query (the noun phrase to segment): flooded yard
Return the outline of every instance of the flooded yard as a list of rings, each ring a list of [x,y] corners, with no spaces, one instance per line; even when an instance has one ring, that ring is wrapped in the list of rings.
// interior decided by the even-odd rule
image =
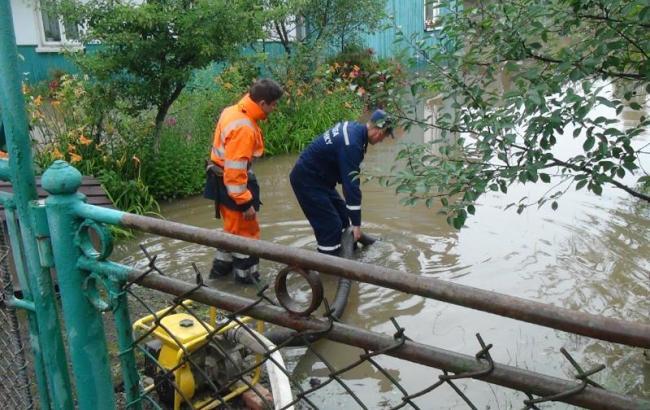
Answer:
[[[560,201],[558,209],[530,207],[519,216],[513,209],[504,211],[505,205],[526,195],[536,199],[548,186],[511,186],[507,195],[492,193],[479,199],[476,216],[469,219],[466,227],[459,231],[448,226],[444,217],[421,205],[405,208],[391,189],[368,183],[363,186],[363,231],[382,239],[358,254],[359,261],[403,271],[405,275],[424,275],[573,310],[650,324],[650,205],[616,189],[605,189],[601,198],[589,192],[570,189]],[[650,362],[640,349],[595,340],[366,284],[354,285],[343,321],[371,331],[394,334],[390,318],[394,316],[412,340],[473,356],[480,348],[474,334],[479,333],[487,343],[493,343],[492,356],[497,362],[563,378],[572,379],[574,370],[559,351],[563,346],[585,369],[601,363],[608,367],[593,378],[610,390],[643,398],[650,398]],[[264,204],[259,215],[262,227],[262,239],[293,247],[316,250],[315,238],[291,191],[288,176],[296,156],[265,158],[255,164]],[[153,236],[142,236],[122,243],[114,253],[114,260],[142,267],[146,262],[137,244],[143,243],[151,253],[158,254],[158,265],[169,275],[190,280],[193,276],[192,261],[207,275],[214,253],[211,248]],[[401,393],[390,384],[383,375],[367,363],[341,375],[370,408],[388,408],[401,402]],[[524,394],[477,381],[463,381],[458,383],[478,408],[503,409],[523,407]],[[161,212],[169,220],[207,228],[219,228],[211,202],[197,197],[164,204]],[[431,385],[440,371],[382,355],[377,361],[411,393]],[[398,140],[370,147],[364,165],[366,170],[387,170],[402,142],[423,142],[424,132],[416,128]],[[311,378],[326,377],[328,369],[302,347],[283,351],[293,372],[307,387]],[[464,408],[465,404],[450,387],[443,387],[415,401],[424,408]],[[342,367],[357,359],[360,350],[321,340],[315,347],[337,367]],[[312,400],[326,408],[356,408],[342,388],[334,387],[315,392]],[[209,285],[252,297],[255,289],[222,278]],[[282,266],[263,260],[261,270],[263,278],[270,281]],[[324,278],[326,295],[334,294],[335,278]],[[638,120],[634,113],[622,112],[623,124]],[[580,149],[580,144],[570,141],[557,149]],[[562,404],[552,404],[550,408],[567,408]]]

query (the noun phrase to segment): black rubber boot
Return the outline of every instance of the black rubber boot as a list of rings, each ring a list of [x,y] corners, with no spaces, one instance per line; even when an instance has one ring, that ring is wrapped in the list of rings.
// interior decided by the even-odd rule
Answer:
[[[213,261],[212,267],[210,271],[210,278],[215,279],[213,278],[222,277],[228,275],[232,272],[232,268],[233,264],[230,262],[221,261],[215,258]]]
[[[237,257],[239,256],[234,254],[233,261],[233,270],[235,281],[244,284],[252,284],[258,282],[260,277],[258,270],[259,258],[254,256]]]
[[[254,272],[244,277],[236,274],[234,275],[235,279],[235,281],[239,283],[248,285],[256,283],[260,281],[260,276],[259,272]]]

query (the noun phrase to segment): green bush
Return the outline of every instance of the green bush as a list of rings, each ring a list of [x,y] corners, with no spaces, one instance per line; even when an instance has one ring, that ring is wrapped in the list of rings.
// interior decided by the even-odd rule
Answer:
[[[363,103],[354,93],[343,87],[329,89],[321,82],[315,81],[308,85],[287,86],[287,95],[281,101],[276,112],[273,113],[271,118],[262,124],[265,137],[265,153],[270,156],[279,154],[300,152],[317,136],[339,121],[356,119],[363,113]]]
[[[318,76],[331,83],[345,84],[362,98],[367,108],[372,109],[380,107],[394,111],[395,95],[407,87],[406,72],[403,66],[398,59],[377,59],[373,49],[356,46],[348,46],[344,51],[330,58],[327,65],[321,67],[318,71]]]
[[[161,136],[160,150],[156,156],[156,160],[151,162],[147,167],[143,167],[143,177],[150,191],[157,199],[169,199],[189,196],[201,192],[205,181],[205,164],[208,154],[211,140],[203,137],[181,136],[174,132],[166,129]]]

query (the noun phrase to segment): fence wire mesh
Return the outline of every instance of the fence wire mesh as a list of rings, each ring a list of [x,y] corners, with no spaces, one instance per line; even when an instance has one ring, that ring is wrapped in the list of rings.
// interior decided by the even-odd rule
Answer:
[[[256,326],[248,315],[253,307],[265,305],[277,307],[278,303],[267,285],[259,284],[255,298],[249,305],[235,311],[208,312],[206,306],[190,303],[194,295],[206,286],[201,275],[195,265],[196,281],[189,289],[172,298],[167,306],[155,310],[145,288],[139,285],[149,275],[166,275],[157,267],[156,258],[142,248],[149,261],[148,268],[124,286],[123,291],[127,293],[134,311],[145,312],[146,316],[135,323],[135,340],[133,348],[138,354],[138,361],[142,370],[142,395],[134,401],[145,403],[152,408],[188,409],[237,408],[245,407],[282,409],[301,408],[325,409],[339,407],[322,399],[335,392],[346,394],[350,403],[343,408],[375,408],[376,403],[367,403],[357,391],[355,384],[343,376],[360,365],[370,366],[382,375],[398,396],[390,403],[384,402],[381,407],[392,409],[410,408],[416,409],[433,407],[421,404],[435,400],[436,390],[446,386],[455,392],[468,408],[478,409],[469,393],[457,384],[462,379],[481,379],[494,371],[495,364],[490,354],[491,344],[487,343],[477,334],[476,370],[455,373],[433,369],[428,387],[415,389],[400,382],[380,362],[379,358],[401,349],[409,338],[396,319],[390,318],[394,329],[392,345],[376,350],[363,349],[357,359],[343,365],[313,346],[325,338],[338,321],[324,298],[325,314],[318,319],[327,324],[324,331],[291,331],[282,343],[271,344],[262,329]],[[295,376],[276,353],[285,347],[300,345],[319,362],[325,373],[309,379]],[[571,389],[551,396],[535,398],[532,394],[522,390],[522,408],[537,409],[539,404],[562,399],[583,391],[587,385],[602,388],[588,378],[605,367],[585,371],[563,348],[562,352],[576,370],[578,383]],[[290,388],[290,397],[280,397],[277,390],[279,381],[284,381]],[[270,375],[275,374],[275,380],[260,376],[264,367]],[[273,394],[267,388],[272,386]]]
[[[12,281],[9,259],[9,248],[7,244],[3,227],[0,231],[0,350],[0,398],[3,408],[20,410],[35,408],[34,400],[32,395],[30,379],[30,372],[27,360],[28,355],[25,350],[29,345],[21,332],[21,323],[15,309],[9,307],[9,302],[14,295],[14,287]]]

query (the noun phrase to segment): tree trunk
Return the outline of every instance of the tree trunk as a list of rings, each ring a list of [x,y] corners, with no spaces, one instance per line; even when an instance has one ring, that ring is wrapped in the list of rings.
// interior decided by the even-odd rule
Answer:
[[[153,137],[153,148],[154,154],[158,154],[160,149],[160,137],[162,126],[170,106],[172,104],[165,102],[159,106],[155,120],[155,125]]]
[[[160,135],[162,130],[162,126],[169,109],[178,97],[186,84],[178,84],[172,93],[167,100],[162,101],[158,106],[157,114],[155,120],[155,125],[153,137],[153,148],[154,154],[158,154],[160,149]]]

